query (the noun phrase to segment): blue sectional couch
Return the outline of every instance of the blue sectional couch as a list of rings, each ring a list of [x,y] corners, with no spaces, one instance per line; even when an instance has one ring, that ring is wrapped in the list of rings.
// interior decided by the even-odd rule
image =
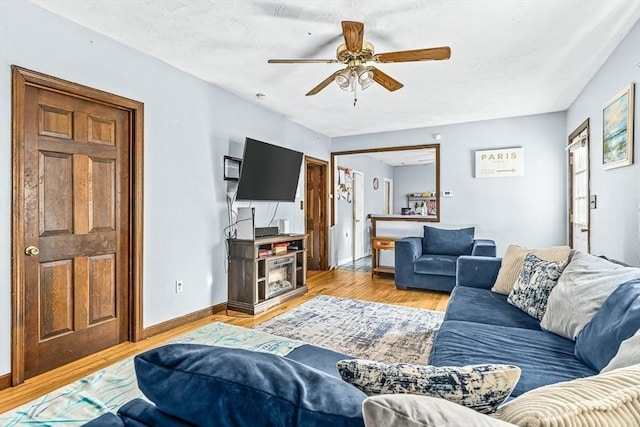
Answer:
[[[273,425],[345,427],[364,427],[362,405],[367,395],[341,380],[336,368],[336,362],[351,356],[311,345],[299,347],[284,357],[221,347],[189,345],[174,345],[155,349],[136,357],[136,370],[140,388],[154,403],[136,399],[119,408],[118,415],[106,414],[90,423],[90,427],[111,426],[242,426]],[[510,397],[516,398],[526,392],[547,385],[596,375],[616,355],[617,349],[640,329],[640,273],[616,286],[574,341],[541,329],[539,321],[507,302],[507,296],[491,291],[499,272],[502,260],[494,257],[462,256],[457,259],[457,283],[451,295],[443,323],[434,340],[428,363],[437,366],[460,366],[489,363],[515,365],[521,369],[521,376]],[[428,413],[431,409],[427,406],[419,409]]]
[[[437,334],[429,359],[430,364],[438,366],[452,365],[457,366],[485,363],[514,364],[522,369],[521,377],[512,393],[513,398],[529,390],[545,385],[593,375],[599,373],[574,356],[575,342],[540,329],[540,321],[508,303],[506,295],[499,294],[490,290],[496,280],[501,264],[501,258],[463,256],[458,259],[458,270],[457,283],[451,295],[443,324]]]
[[[456,262],[459,256],[466,255],[496,257],[495,241],[486,239],[474,239],[474,227],[457,230],[447,230],[424,226],[424,237],[406,237],[395,242],[395,284],[398,289],[414,288],[450,292],[456,284]]]

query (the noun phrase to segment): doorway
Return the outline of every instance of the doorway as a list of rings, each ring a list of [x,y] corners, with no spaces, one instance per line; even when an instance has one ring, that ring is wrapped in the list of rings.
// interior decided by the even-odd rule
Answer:
[[[136,341],[142,338],[142,190],[143,104],[138,102],[18,67],[13,65],[13,153],[12,304],[12,384],[16,385],[31,377],[125,341]]]
[[[305,180],[306,184],[305,201],[305,231],[308,236],[307,253],[307,268],[310,270],[329,270],[328,245],[328,217],[327,213],[328,183],[328,178],[327,174],[328,166],[328,162],[305,155]]]
[[[589,144],[589,118],[569,135],[568,155],[569,163],[569,193],[568,197],[569,205],[569,243],[571,248],[587,253],[589,253],[590,247],[590,210],[591,206],[589,178],[590,167]]]

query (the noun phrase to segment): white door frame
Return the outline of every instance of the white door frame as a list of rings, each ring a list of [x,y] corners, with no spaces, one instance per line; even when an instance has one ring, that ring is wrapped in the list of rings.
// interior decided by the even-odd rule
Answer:
[[[589,121],[588,119],[569,135],[569,145],[567,146],[569,162],[569,192],[568,196],[569,222],[569,245],[574,249],[589,253],[590,249],[590,180],[589,131]]]
[[[385,209],[385,214],[393,214],[393,180],[389,178],[384,178],[385,204],[384,203]]]
[[[353,211],[353,259],[354,261],[364,257],[364,226],[365,222],[364,213],[364,176],[362,172],[352,170],[352,189],[353,193],[352,197]]]

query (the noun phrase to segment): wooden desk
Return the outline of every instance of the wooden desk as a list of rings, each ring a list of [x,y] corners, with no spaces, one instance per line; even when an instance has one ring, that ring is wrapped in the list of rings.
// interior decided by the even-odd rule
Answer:
[[[395,246],[395,242],[400,238],[398,237],[391,237],[375,236],[371,238],[372,256],[372,275],[382,273],[389,273],[393,274],[395,271],[394,267],[388,266],[379,266],[379,250],[394,250]]]

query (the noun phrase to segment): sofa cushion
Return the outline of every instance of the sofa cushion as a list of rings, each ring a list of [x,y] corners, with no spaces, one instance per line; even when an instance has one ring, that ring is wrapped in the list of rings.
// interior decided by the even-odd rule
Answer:
[[[521,426],[557,427],[580,426],[605,426],[609,427],[618,426],[623,427],[640,425],[640,364],[607,373],[546,386],[529,392],[505,404],[491,416]]]
[[[136,398],[128,402],[118,409],[118,416],[124,421],[123,425],[127,427],[150,426],[175,427],[193,427],[193,424],[170,415],[160,410],[153,404],[140,398]]]
[[[336,367],[336,363],[340,360],[342,360],[355,357],[328,349],[309,344],[305,344],[294,349],[285,356],[288,359],[293,360],[324,372],[337,378],[341,378]]]
[[[134,361],[140,390],[162,411],[200,426],[228,427],[279,425],[295,426],[310,425],[318,427],[363,426],[361,405],[366,395],[356,388],[332,376],[294,361],[276,355],[239,349],[191,344],[170,344],[146,352],[135,357]]]
[[[528,329],[489,325],[459,321],[445,321],[438,331],[430,355],[429,364],[439,366],[460,366],[486,363],[515,365],[521,368],[522,374],[512,393],[514,397],[534,388],[553,383],[596,374],[597,372],[576,358],[574,354],[574,342],[547,332]]]
[[[623,341],[633,336],[640,328],[640,278],[620,285],[606,300],[602,306],[591,320],[580,332],[576,338],[575,353],[577,357],[597,371],[601,371],[611,360],[615,356]]]
[[[462,286],[456,286],[452,291],[446,311],[444,321],[455,320],[494,325],[516,327],[529,329],[540,330],[539,321],[516,307],[507,303],[507,296],[493,292],[487,289]]]
[[[112,413],[105,413],[100,416],[82,425],[82,427],[125,427],[125,424],[121,418],[116,415]]]
[[[461,255],[471,255],[474,241],[474,227],[454,230],[441,229],[428,226],[424,226],[423,249],[423,254],[448,255],[460,256]]]
[[[574,339],[580,331],[591,319],[596,313],[610,294],[621,284],[640,277],[640,269],[621,266],[605,259],[581,252],[576,251],[565,269],[556,286],[549,296],[547,310],[541,322],[541,327],[566,338]]]
[[[439,367],[424,365],[397,363],[391,364],[361,359],[352,359],[338,362],[338,370],[343,379],[357,387],[368,395],[391,394],[416,394],[442,398],[462,405],[483,413],[491,413],[508,398],[520,375],[520,368],[509,365],[492,365],[488,364],[458,367]]]
[[[414,262],[414,273],[421,274],[439,275],[448,276],[456,276],[456,266],[457,256],[447,255],[423,255]]]
[[[495,282],[491,290],[495,292],[507,295],[510,293],[516,281],[525,258],[528,253],[533,253],[539,258],[544,260],[565,263],[569,258],[571,249],[567,246],[560,246],[541,249],[531,249],[515,245],[510,245],[507,250],[502,260],[502,263]]]
[[[413,395],[382,395],[369,397],[363,402],[363,414],[366,427],[459,427],[463,426],[484,427],[508,427],[513,425],[474,411],[470,409],[443,399],[425,396]]]
[[[512,290],[507,299],[508,303],[513,305],[519,308],[536,319],[541,320],[546,310],[548,297],[552,290],[556,285],[565,265],[556,262],[543,260],[531,253],[526,255],[521,270]]]

